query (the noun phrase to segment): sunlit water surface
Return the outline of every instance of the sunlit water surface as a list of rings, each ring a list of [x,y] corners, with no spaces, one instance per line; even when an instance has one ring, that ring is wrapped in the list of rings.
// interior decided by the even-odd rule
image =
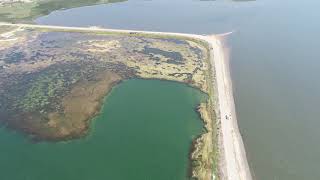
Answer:
[[[203,124],[195,109],[198,104],[205,101],[207,97],[200,91],[182,84],[172,82],[152,80],[129,80],[115,87],[109,95],[105,98],[104,105],[99,115],[94,119],[88,136],[81,139],[56,143],[42,142],[34,143],[20,134],[9,131],[4,128],[0,128],[0,142],[1,146],[0,161],[0,175],[2,180],[55,180],[59,179],[68,180],[142,180],[146,179],[159,180],[184,180],[188,178],[190,165],[189,156],[192,140],[198,136],[203,130]]]
[[[36,19],[37,23],[74,26],[89,26],[93,25],[111,28],[183,32],[203,34],[229,32],[234,32],[228,39],[228,43],[231,50],[231,65],[236,107],[239,122],[250,164],[256,179],[266,180],[277,179],[283,180],[320,179],[319,167],[320,157],[319,129],[320,123],[319,119],[320,85],[318,78],[320,74],[320,42],[320,13],[319,9],[320,1],[314,0],[280,0],[238,1],[225,0],[209,1],[185,0],[156,0],[150,1],[132,0],[123,3],[86,7],[54,12],[47,16]]]

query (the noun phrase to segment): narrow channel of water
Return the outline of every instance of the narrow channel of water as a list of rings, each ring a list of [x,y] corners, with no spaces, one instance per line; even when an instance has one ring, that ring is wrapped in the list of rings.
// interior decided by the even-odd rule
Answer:
[[[316,180],[320,179],[320,172],[318,168],[320,148],[318,141],[320,135],[319,126],[320,126],[318,109],[320,100],[320,84],[318,79],[320,66],[320,56],[318,48],[320,47],[320,13],[319,9],[320,1],[314,0],[259,0],[255,1],[229,0],[204,1],[190,0],[155,0],[151,1],[137,0],[131,0],[121,3],[86,7],[54,12],[49,15],[35,20],[41,24],[88,26],[94,25],[115,28],[198,33],[218,33],[231,31],[235,32],[229,38],[229,44],[231,48],[231,66],[238,119],[248,154],[250,165],[254,172],[256,179],[267,180],[273,179],[290,180],[299,180],[303,179]]]
[[[207,97],[198,90],[179,83],[154,80],[128,80],[115,87],[106,99],[100,115],[94,120],[89,136],[83,139],[57,143],[32,143],[20,135],[0,128],[0,142],[1,146],[0,163],[1,179],[14,180],[54,180],[61,179],[74,180],[105,179],[116,180],[120,179],[141,180],[147,179],[158,180],[170,179],[181,180],[186,179],[189,162],[188,155],[192,140],[202,132],[203,125],[195,109],[198,103],[205,101]]]

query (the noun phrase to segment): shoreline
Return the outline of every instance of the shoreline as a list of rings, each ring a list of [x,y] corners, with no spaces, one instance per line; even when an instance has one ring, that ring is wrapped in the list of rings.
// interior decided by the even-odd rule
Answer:
[[[220,160],[219,164],[220,168],[220,173],[221,179],[244,180],[251,180],[252,178],[249,166],[247,161],[246,154],[244,146],[240,132],[238,126],[238,122],[236,116],[231,77],[229,67],[229,63],[226,57],[223,47],[224,45],[222,41],[219,37],[215,36],[209,36],[207,41],[210,41],[210,62],[214,65],[218,95],[218,101],[217,105],[219,106],[219,122],[221,123],[220,138],[219,142],[223,145],[219,147],[224,155]],[[221,171],[223,169],[226,171]]]
[[[51,26],[43,25],[17,24],[5,23],[0,23],[0,25],[12,26],[26,28],[56,31],[79,32],[113,34],[135,36],[156,37],[161,38],[166,37],[191,40],[200,44],[201,44],[208,49],[209,57],[208,62],[212,69],[208,69],[210,76],[209,80],[210,90],[212,87],[214,91],[208,92],[214,100],[211,103],[216,112],[216,121],[210,120],[214,123],[218,125],[217,129],[219,129],[219,140],[218,144],[219,154],[219,166],[218,170],[220,175],[219,179],[242,180],[250,180],[252,179],[247,160],[244,146],[237,122],[233,96],[232,85],[229,69],[229,65],[225,57],[221,40],[216,36],[210,36],[191,34],[180,33],[162,32],[140,31],[129,30],[109,29],[94,28],[74,27]],[[214,92],[214,94],[210,94],[210,93]]]

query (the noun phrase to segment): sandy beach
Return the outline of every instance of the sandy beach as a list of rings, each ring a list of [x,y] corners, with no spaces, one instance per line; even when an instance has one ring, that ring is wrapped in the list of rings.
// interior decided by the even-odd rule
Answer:
[[[251,180],[252,178],[247,160],[243,142],[238,126],[236,115],[233,95],[232,84],[229,68],[229,63],[226,55],[224,49],[223,41],[217,36],[211,36],[206,38],[209,43],[210,41],[210,60],[215,70],[216,83],[217,87],[216,88],[218,92],[218,98],[219,114],[221,126],[221,148],[220,155],[222,156],[220,160],[221,179],[238,180]]]

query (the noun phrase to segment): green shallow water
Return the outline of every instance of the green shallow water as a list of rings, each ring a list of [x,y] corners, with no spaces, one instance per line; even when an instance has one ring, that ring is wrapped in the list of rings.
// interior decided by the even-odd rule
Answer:
[[[1,179],[6,180],[55,180],[59,179],[72,180],[157,180],[173,180],[186,179],[189,165],[188,154],[193,139],[202,132],[203,124],[195,110],[196,105],[206,100],[206,96],[198,90],[179,83],[154,80],[127,80],[116,86],[106,99],[100,115],[93,121],[89,135],[82,139],[57,143],[33,143],[19,134],[0,128],[0,142],[1,146],[0,163]]]

